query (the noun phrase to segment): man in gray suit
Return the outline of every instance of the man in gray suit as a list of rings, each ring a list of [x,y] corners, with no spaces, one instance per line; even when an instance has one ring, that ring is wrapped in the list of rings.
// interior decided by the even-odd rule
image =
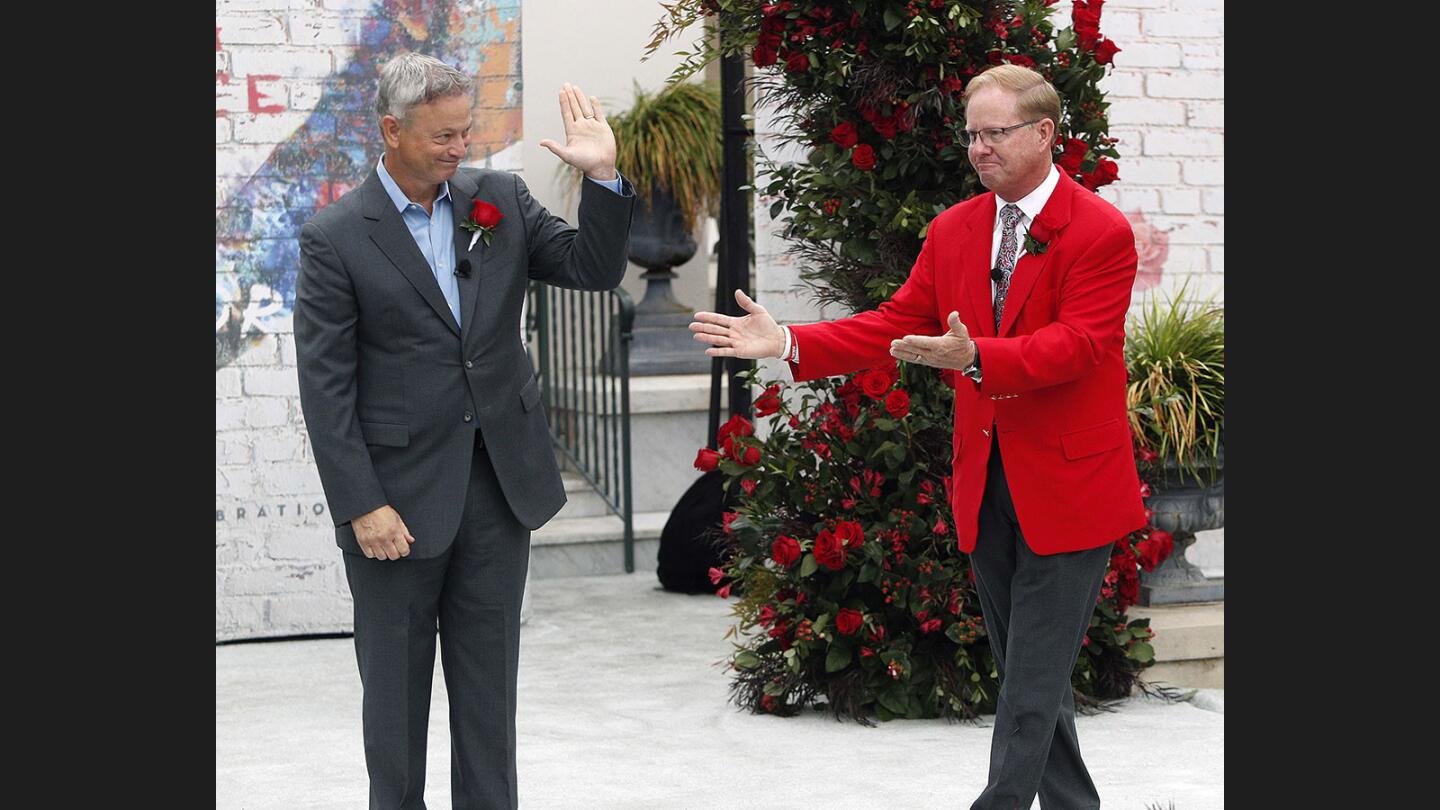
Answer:
[[[590,291],[613,289],[624,276],[634,191],[615,171],[616,142],[598,100],[566,83],[559,98],[567,143],[540,142],[585,175],[577,229],[546,211],[512,172],[463,168],[473,113],[473,84],[464,74],[433,58],[411,53],[394,58],[381,70],[376,105],[385,142],[384,155],[362,185],[314,215],[300,230],[302,264],[296,288],[295,331],[302,408],[353,597],[356,654],[363,687],[363,731],[372,809],[424,808],[426,740],[437,631],[450,706],[453,805],[456,809],[517,807],[515,724],[519,617],[531,532],[551,518],[566,500],[532,368],[521,340],[521,309],[529,279]]]

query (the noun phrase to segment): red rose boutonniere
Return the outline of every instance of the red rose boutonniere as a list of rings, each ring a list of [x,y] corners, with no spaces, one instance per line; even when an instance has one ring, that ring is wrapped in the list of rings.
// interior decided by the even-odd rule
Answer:
[[[475,235],[469,244],[472,249],[476,239],[483,237],[484,241],[487,246],[491,244],[493,230],[504,217],[497,207],[487,202],[480,200],[474,200],[469,218],[459,226]]]
[[[1024,244],[1027,254],[1033,254],[1037,255],[1044,254],[1047,250],[1051,235],[1045,227],[1037,221],[1032,226],[1025,235]]]

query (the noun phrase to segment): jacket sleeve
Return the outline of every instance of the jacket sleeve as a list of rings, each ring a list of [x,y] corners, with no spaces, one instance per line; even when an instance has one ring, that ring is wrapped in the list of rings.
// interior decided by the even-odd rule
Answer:
[[[939,336],[947,330],[937,313],[933,243],[937,237],[933,232],[925,241],[908,278],[896,292],[876,309],[832,321],[790,327],[799,346],[800,362],[789,364],[795,381],[804,381],[878,366],[890,361],[890,341],[909,335]]]
[[[982,367],[981,393],[1019,393],[1073,381],[1097,367],[1108,353],[1123,349],[1125,317],[1130,303],[1138,262],[1133,233],[1129,228],[1112,227],[1104,232],[1078,257],[1061,282],[1055,320],[1027,335],[1008,337],[974,337]]]
[[[306,222],[300,233],[301,266],[296,285],[294,327],[301,406],[322,484],[334,523],[338,526],[387,504],[388,499],[376,474],[361,431],[356,406],[358,304],[352,282],[325,233],[314,222]]]
[[[524,222],[529,252],[529,277],[561,287],[589,290],[609,290],[619,286],[627,266],[629,233],[635,200],[634,190],[628,180],[623,180],[622,193],[618,194],[582,178],[577,229],[551,213],[535,200],[518,174],[514,174],[518,204]]]

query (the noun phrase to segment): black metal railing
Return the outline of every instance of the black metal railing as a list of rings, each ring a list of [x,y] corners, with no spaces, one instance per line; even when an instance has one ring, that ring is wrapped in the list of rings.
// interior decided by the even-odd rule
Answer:
[[[527,296],[527,331],[531,347],[538,352],[537,369],[554,445],[566,467],[583,477],[623,523],[624,571],[634,572],[634,542],[630,428],[629,355],[635,312],[634,300],[622,289],[600,292],[565,289],[536,282],[530,285]]]

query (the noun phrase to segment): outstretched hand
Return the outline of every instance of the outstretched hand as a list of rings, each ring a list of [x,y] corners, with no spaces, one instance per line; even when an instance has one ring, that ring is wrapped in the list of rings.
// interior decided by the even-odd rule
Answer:
[[[567,82],[560,91],[559,102],[565,138],[563,146],[550,139],[541,139],[540,145],[550,150],[566,163],[578,169],[592,179],[606,181],[613,180],[618,176],[615,169],[617,150],[614,134],[606,118],[599,99],[593,96],[586,98],[578,87]]]
[[[963,370],[974,361],[975,348],[966,328],[959,318],[958,312],[952,311],[947,318],[948,331],[940,336],[908,335],[891,343],[890,352],[892,357],[913,363],[947,369]]]
[[[735,290],[735,297],[738,304],[749,314],[739,317],[704,311],[695,313],[695,320],[688,325],[697,340],[711,345],[704,352],[711,357],[736,357],[748,359],[779,357],[784,347],[784,333],[765,308],[748,297],[741,290]]]

